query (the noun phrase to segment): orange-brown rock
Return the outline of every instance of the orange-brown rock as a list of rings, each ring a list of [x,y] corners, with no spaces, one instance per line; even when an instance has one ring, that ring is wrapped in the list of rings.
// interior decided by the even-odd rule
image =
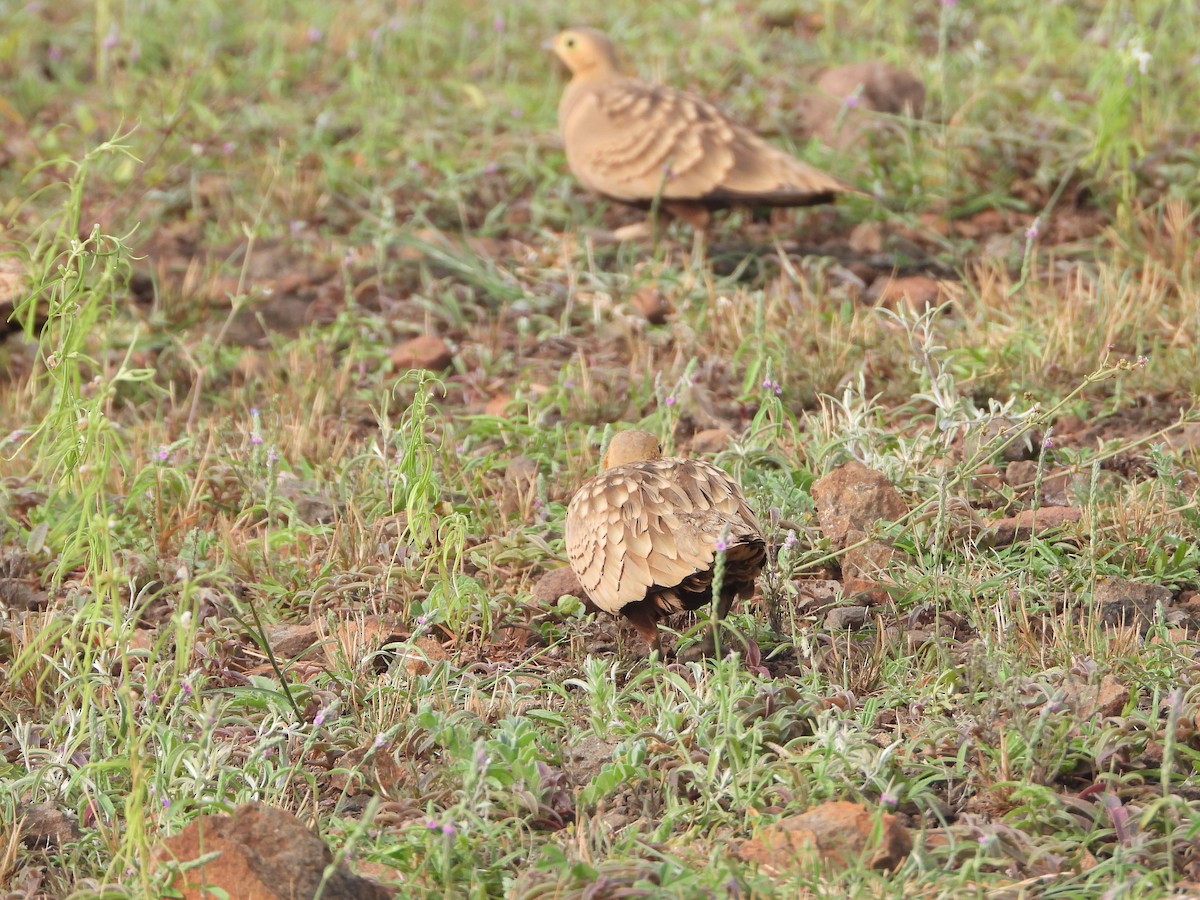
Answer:
[[[831,146],[848,147],[859,142],[872,131],[883,131],[892,127],[892,122],[882,117],[869,115],[871,111],[919,119],[924,111],[925,88],[922,82],[910,73],[882,61],[872,60],[830,67],[818,73],[814,80],[814,91],[805,97],[799,109],[801,123],[805,130]]]
[[[1163,585],[1146,582],[1140,582],[1118,577],[1110,577],[1098,580],[1093,589],[1093,604],[1103,624],[1111,626],[1138,626],[1143,632],[1156,620],[1160,606],[1165,610],[1173,605],[1173,592]]]
[[[945,283],[925,275],[913,275],[909,276],[880,276],[869,286],[864,295],[864,301],[893,309],[903,305],[913,311],[922,312],[941,303],[947,298]]]
[[[449,655],[441,642],[432,636],[425,635],[414,638],[398,652],[403,660],[405,668],[411,675],[421,675],[428,674],[432,668],[432,664],[449,659]]]
[[[546,606],[553,606],[559,597],[566,595],[575,596],[586,603],[590,604],[587,594],[571,566],[567,565],[550,571],[544,574],[535,584],[532,591],[533,595]]]
[[[861,860],[874,869],[893,869],[903,862],[912,849],[913,843],[909,831],[892,816],[852,802],[838,801],[825,803],[803,814],[787,817],[763,828],[756,837],[743,843],[737,852],[744,861],[756,863],[768,872],[779,872],[802,866],[809,860],[818,858],[826,865],[840,869],[847,868]]]
[[[58,851],[64,844],[80,840],[81,834],[77,819],[73,814],[62,811],[54,803],[47,802],[18,807],[17,823],[21,841],[26,847]]]
[[[703,429],[694,434],[690,441],[691,450],[696,453],[716,453],[725,449],[732,438],[732,433],[729,429],[721,427]]]
[[[1060,529],[1079,522],[1083,515],[1083,510],[1075,507],[1046,507],[1034,510],[1025,510],[1014,516],[997,519],[992,521],[978,539],[980,546],[997,547],[1007,546],[1017,542],[1029,540],[1033,535]]]
[[[325,880],[325,869],[334,859],[327,845],[292,814],[255,801],[237,808],[232,815],[202,815],[176,835],[163,841],[153,854],[157,867],[171,866],[177,869],[169,884],[176,896],[188,900],[204,900],[221,895],[233,900],[291,900],[316,897],[319,889],[322,900],[389,900],[394,894],[379,884],[356,875],[340,866]]]
[[[895,551],[888,543],[868,538],[877,522],[894,522],[906,516],[909,510],[905,501],[882,473],[872,470],[857,461],[851,461],[841,466],[814,483],[812,490],[822,531],[836,550],[849,548],[840,561],[845,578],[861,578],[877,581],[881,572],[889,565]]]
[[[630,294],[629,299],[630,305],[636,310],[651,324],[660,325],[665,323],[672,309],[671,304],[662,291],[656,288],[644,287]]]
[[[394,370],[400,372],[411,370],[427,370],[433,372],[442,372],[449,368],[453,361],[453,352],[443,339],[432,335],[422,335],[404,342],[394,347],[390,355],[391,363]]]
[[[271,627],[267,629],[267,639],[272,652],[284,662],[298,657],[316,644],[320,637],[317,627],[312,624],[284,624]]]

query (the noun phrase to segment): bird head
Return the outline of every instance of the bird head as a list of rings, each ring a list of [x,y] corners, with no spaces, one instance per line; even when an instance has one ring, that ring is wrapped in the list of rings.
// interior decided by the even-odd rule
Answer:
[[[582,76],[610,74],[617,70],[615,49],[610,40],[602,33],[593,29],[580,27],[562,31],[549,44],[549,48],[574,76]]]
[[[611,440],[604,458],[603,468],[608,469],[633,462],[661,458],[662,447],[657,437],[646,431],[634,430],[617,433]]]

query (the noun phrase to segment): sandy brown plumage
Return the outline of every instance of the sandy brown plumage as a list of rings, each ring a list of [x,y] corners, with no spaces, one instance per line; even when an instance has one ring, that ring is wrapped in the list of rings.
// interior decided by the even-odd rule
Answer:
[[[718,552],[725,554],[717,614],[723,617],[737,596],[750,594],[765,559],[765,542],[760,525],[735,482],[719,468],[701,460],[659,457],[657,439],[645,432],[623,432],[613,438],[603,472],[581,485],[569,504],[566,523],[566,543],[569,560],[590,600],[601,610],[626,616],[654,650],[662,651],[657,621],[673,613],[696,609],[711,602]]]
[[[578,28],[560,33],[551,44],[555,53],[573,74],[559,105],[559,124],[570,169],[586,187],[609,198],[647,208],[658,198],[667,211],[702,226],[709,210],[734,205],[801,206],[830,202],[842,193],[860,193],[855,188],[778,149],[700,97],[665,86],[653,85],[622,75],[617,68],[613,46],[606,36],[592,29]]]

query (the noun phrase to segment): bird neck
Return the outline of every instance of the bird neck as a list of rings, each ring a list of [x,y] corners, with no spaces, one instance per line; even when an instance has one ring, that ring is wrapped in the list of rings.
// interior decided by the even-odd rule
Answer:
[[[590,95],[596,88],[606,84],[622,80],[623,76],[612,67],[594,67],[585,72],[574,74],[572,78],[568,83],[561,98],[559,108],[559,118],[560,124],[564,122],[579,101]]]

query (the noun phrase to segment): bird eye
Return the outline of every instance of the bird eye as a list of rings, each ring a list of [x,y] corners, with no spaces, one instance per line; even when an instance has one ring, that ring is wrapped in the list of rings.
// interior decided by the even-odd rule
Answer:
[[[565,41],[565,46],[568,48],[574,48],[576,41],[574,37],[568,37]]]

